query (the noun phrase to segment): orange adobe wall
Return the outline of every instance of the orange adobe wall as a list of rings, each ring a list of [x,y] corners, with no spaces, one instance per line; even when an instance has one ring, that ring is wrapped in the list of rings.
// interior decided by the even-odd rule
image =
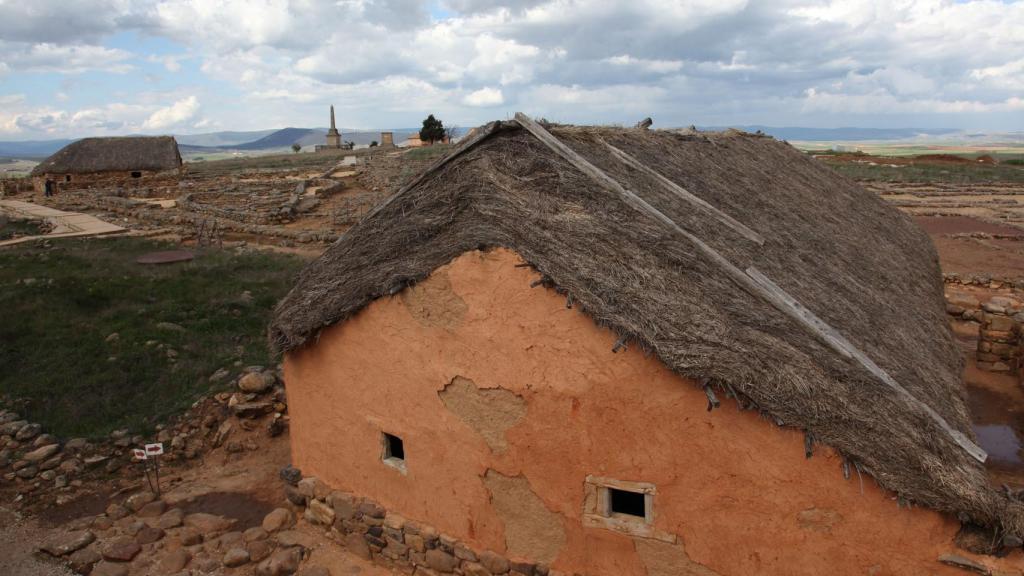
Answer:
[[[882,575],[965,574],[935,561],[943,553],[959,553],[952,541],[958,529],[956,520],[922,508],[903,509],[870,478],[843,480],[839,455],[818,446],[813,458],[805,460],[802,433],[780,428],[728,400],[718,410],[707,412],[704,392],[638,350],[611,353],[616,338],[551,290],[529,285],[538,276],[512,251],[467,252],[412,289],[378,300],[347,321],[324,330],[318,342],[286,356],[293,464],[334,488],[367,497],[409,519],[427,523],[477,549],[548,563],[556,571],[591,575]],[[583,524],[585,481],[589,475],[655,485],[653,539]],[[403,438],[406,467],[405,473],[382,462],[382,431]],[[1007,568],[1024,564],[1018,551],[1008,559],[982,561]]]

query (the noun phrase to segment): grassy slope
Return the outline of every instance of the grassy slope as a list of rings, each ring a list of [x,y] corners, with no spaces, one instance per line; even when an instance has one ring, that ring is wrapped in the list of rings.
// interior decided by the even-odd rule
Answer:
[[[0,250],[0,393],[28,400],[22,415],[62,436],[97,436],[125,426],[143,432],[159,420],[188,406],[201,394],[228,383],[211,384],[207,377],[223,366],[238,374],[237,365],[272,365],[264,335],[271,308],[290,286],[292,278],[304,263],[296,257],[265,253],[208,252],[190,263],[146,267],[133,263],[136,256],[146,252],[171,247],[150,241],[122,238],[59,241],[50,250],[32,244]],[[161,321],[184,326],[185,332],[156,328]],[[179,353],[176,363],[168,359],[168,347]],[[253,295],[249,303],[241,296],[247,289]],[[107,336],[116,331],[120,337],[108,343]],[[26,286],[25,278],[36,279]]]

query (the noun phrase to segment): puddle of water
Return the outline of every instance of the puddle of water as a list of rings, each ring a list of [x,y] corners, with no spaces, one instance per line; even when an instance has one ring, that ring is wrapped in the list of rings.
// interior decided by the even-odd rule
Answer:
[[[1015,397],[979,386],[968,386],[968,405],[971,413],[972,427],[978,439],[978,444],[989,454],[988,467],[1011,473],[1024,479],[1024,421],[1024,408]]]
[[[1007,464],[1024,464],[1020,453],[1022,446],[1021,441],[1014,429],[1008,425],[1002,424],[976,425],[973,428],[980,445],[988,454],[991,461]]]

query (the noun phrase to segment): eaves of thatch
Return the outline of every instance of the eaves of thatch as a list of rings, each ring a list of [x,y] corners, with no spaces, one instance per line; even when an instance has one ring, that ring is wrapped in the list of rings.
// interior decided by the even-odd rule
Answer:
[[[86,138],[72,142],[52,155],[35,167],[32,172],[33,176],[48,174],[79,174],[113,172],[149,171],[159,172],[179,169],[183,165],[175,139],[171,136],[133,136],[131,137],[114,137]]]
[[[842,453],[851,468],[867,473],[901,497],[1010,534],[1024,536],[1024,502],[991,486],[981,463],[985,455],[974,443],[960,377],[962,361],[947,323],[937,254],[926,235],[894,207],[781,141],[741,132],[703,133],[598,127],[541,126],[518,114],[516,121],[492,123],[365,217],[301,273],[294,289],[278,304],[269,334],[272,347],[286,352],[313,341],[320,330],[350,317],[376,298],[395,294],[468,250],[496,247],[512,248],[541,273],[547,285],[566,294],[594,320],[647,349],[677,373],[712,387]]]

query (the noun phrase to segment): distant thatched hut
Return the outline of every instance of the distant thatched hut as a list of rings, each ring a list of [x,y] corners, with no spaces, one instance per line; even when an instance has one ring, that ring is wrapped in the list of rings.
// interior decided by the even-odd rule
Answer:
[[[182,161],[175,139],[170,136],[145,137],[144,136],[123,137],[85,138],[69,144],[39,164],[31,173],[37,189],[41,191],[46,180],[51,179],[63,188],[85,188],[100,185],[105,185],[148,182],[155,178],[176,178],[181,175]]]
[[[486,550],[548,567],[551,574],[959,574],[936,560],[947,552],[970,557],[953,543],[962,521],[993,528],[992,542],[1019,546],[1024,517],[1020,494],[991,487],[971,430],[960,378],[961,358],[947,324],[937,256],[926,235],[889,204],[784,143],[743,132],[705,133],[539,125],[519,115],[515,121],[490,124],[363,219],[302,273],[296,286],[278,306],[270,331],[272,345],[285,352],[293,463],[305,473],[354,496],[374,500],[390,512],[384,525],[352,515],[352,496],[331,495],[342,531],[362,532],[388,558],[419,562],[424,522],[473,550],[450,557],[430,551],[446,573],[461,561],[463,573],[481,573],[472,561]],[[418,523],[403,545],[391,512]],[[992,566],[1023,561],[1019,549],[1007,560],[978,558]]]

